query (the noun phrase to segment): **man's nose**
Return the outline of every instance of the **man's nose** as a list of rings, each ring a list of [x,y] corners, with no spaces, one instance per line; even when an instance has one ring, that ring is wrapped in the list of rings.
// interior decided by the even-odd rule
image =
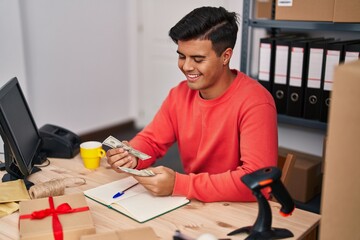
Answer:
[[[194,69],[193,64],[193,62],[190,58],[185,60],[183,65],[182,67],[184,71],[189,71]]]

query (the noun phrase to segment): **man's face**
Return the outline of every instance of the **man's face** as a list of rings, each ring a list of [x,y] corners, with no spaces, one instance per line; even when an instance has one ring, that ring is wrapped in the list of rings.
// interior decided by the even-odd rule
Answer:
[[[211,99],[217,97],[221,93],[223,85],[221,77],[222,77],[224,70],[224,62],[222,56],[218,57],[215,52],[212,48],[212,44],[210,40],[189,40],[187,41],[178,41],[178,49],[177,51],[179,55],[178,62],[178,67],[186,76],[188,85],[191,89],[200,91],[201,95],[204,99]]]

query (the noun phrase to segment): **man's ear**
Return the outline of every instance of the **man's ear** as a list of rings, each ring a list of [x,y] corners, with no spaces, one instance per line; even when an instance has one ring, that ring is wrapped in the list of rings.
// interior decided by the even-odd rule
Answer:
[[[222,54],[223,64],[224,65],[230,64],[229,63],[229,62],[231,58],[233,53],[233,49],[231,48],[227,48],[227,50],[226,48]]]

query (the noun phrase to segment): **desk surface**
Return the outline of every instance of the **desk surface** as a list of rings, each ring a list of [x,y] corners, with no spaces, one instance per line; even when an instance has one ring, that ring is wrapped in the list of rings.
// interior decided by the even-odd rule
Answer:
[[[88,204],[98,233],[122,229],[130,229],[145,226],[151,226],[160,239],[167,239],[171,240],[175,230],[179,230],[187,236],[195,238],[204,233],[210,233],[219,238],[240,239],[244,239],[248,236],[245,234],[240,234],[229,237],[226,236],[228,233],[240,227],[253,225],[256,219],[258,211],[258,207],[256,202],[250,203],[226,202],[204,203],[194,200],[189,204],[152,220],[141,224],[134,221],[121,214],[91,200],[86,198]],[[126,176],[127,175],[117,173],[109,168],[104,158],[102,159],[100,168],[92,171],[85,169],[79,156],[72,159],[50,159],[50,165],[44,168],[40,171],[30,176],[29,180],[36,184],[57,178],[72,177],[81,177],[86,179],[86,184],[78,187],[66,188],[65,194],[77,193],[112,181]],[[320,215],[298,209],[293,212],[292,216],[284,218],[279,213],[280,207],[278,203],[270,202],[273,214],[273,227],[286,228],[292,231],[294,235],[294,239],[300,239],[304,237],[318,225],[320,220]],[[19,213],[17,212],[0,219],[0,239],[19,239],[18,222]],[[0,172],[0,178],[5,173]]]

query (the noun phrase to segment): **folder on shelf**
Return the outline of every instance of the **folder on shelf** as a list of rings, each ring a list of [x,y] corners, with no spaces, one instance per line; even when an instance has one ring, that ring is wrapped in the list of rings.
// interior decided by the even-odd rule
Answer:
[[[292,43],[297,41],[301,41],[304,37],[298,36],[294,37],[277,39],[275,43],[275,58],[274,75],[274,79],[272,93],[276,106],[278,114],[285,114],[287,109],[287,100],[288,84],[289,76],[290,56],[290,51]]]
[[[316,120],[320,120],[321,116],[321,96],[322,92],[321,87],[321,79],[323,75],[323,71],[325,70],[324,65],[325,52],[326,46],[328,42],[333,41],[333,39],[327,39],[327,40],[316,42],[309,42],[309,65],[307,71],[307,77],[305,81],[305,91],[304,106],[303,117],[306,119]]]
[[[359,42],[351,44],[346,45],[344,49],[344,63],[346,63],[352,61],[358,60],[360,57],[360,39]]]
[[[322,73],[323,75],[321,79],[321,87],[322,91],[321,98],[321,115],[320,120],[323,122],[327,122],[328,111],[330,103],[330,93],[332,89],[333,81],[333,76],[334,68],[339,65],[343,55],[344,42],[335,42],[329,43],[326,47],[325,56],[323,64],[324,69]]]
[[[260,39],[259,54],[259,63],[258,78],[258,82],[264,86],[271,94],[272,90],[274,78],[275,54],[275,45],[277,40],[285,38],[290,38],[294,37],[294,35],[284,34],[285,35],[274,36],[262,38]]]
[[[274,51],[275,38],[271,37],[266,37],[268,38],[260,38],[259,59],[259,60],[258,82],[264,86],[271,93],[273,81],[274,61],[275,54]]]
[[[321,112],[321,116],[320,120],[327,123],[329,106],[331,101],[330,92],[331,94],[333,83],[333,76],[335,67],[337,66],[345,60],[345,50],[346,46],[353,44],[358,42],[358,40],[350,40],[348,41],[342,41],[332,42],[327,44],[326,51],[326,55],[324,61],[324,68],[321,87],[322,89]]]
[[[289,40],[284,40],[276,42],[275,53],[275,61],[274,80],[272,92],[273,97],[275,101],[276,106],[278,114],[284,114],[286,109],[287,81],[287,74],[289,55]]]
[[[305,86],[305,81],[307,77],[309,62],[309,42],[323,41],[323,38],[314,38],[312,39],[306,39],[298,41],[294,41],[291,46],[290,57],[289,74],[287,101],[287,107],[286,114],[290,116],[297,117],[303,117],[303,110]]]

